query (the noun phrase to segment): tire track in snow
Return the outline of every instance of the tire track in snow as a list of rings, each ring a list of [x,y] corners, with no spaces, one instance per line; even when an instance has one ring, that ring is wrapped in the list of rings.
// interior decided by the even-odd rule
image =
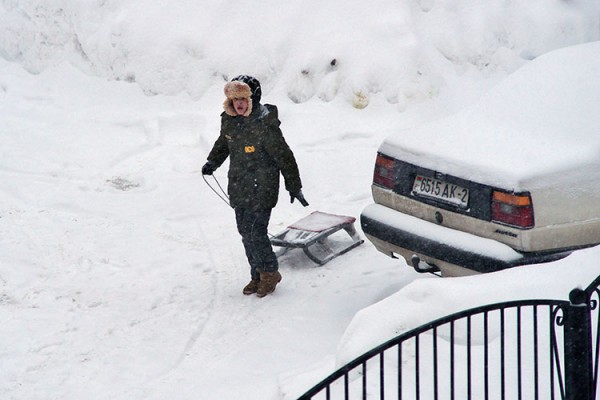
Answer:
[[[173,370],[177,369],[190,354],[192,350],[196,345],[200,337],[204,332],[207,324],[213,313],[215,306],[217,279],[215,275],[211,273],[211,287],[214,291],[211,294],[211,299],[209,303],[206,307],[208,311],[207,316],[199,324],[189,337],[181,352],[171,367],[170,367],[164,372],[159,375],[163,375],[168,373]],[[212,261],[213,257],[209,255],[209,261]]]
[[[214,231],[220,232],[218,236],[223,238],[220,245],[211,245],[206,253],[206,261],[205,276],[209,278],[208,290],[202,290],[201,296],[207,297],[209,300],[202,309],[197,311],[203,316],[191,333],[174,362],[154,378],[159,378],[169,374],[179,368],[189,356],[200,352],[204,349],[196,350],[198,343],[204,336],[208,337],[207,342],[212,342],[209,331],[212,326],[220,326],[224,323],[219,317],[224,315],[228,317],[235,313],[234,309],[229,312],[222,312],[224,300],[227,296],[228,290],[222,287],[228,288],[232,283],[228,272],[214,267],[221,265],[233,266],[228,268],[237,270],[236,257],[230,246],[232,241],[229,234],[219,226],[211,228],[211,234],[207,233],[207,228],[199,226],[200,233],[198,240],[203,243],[216,242],[220,239],[214,237]],[[225,275],[225,279],[220,278]]]

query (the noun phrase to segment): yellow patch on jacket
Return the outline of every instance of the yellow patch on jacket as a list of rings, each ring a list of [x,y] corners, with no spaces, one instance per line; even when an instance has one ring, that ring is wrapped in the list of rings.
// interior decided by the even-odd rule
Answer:
[[[251,153],[255,152],[255,147],[253,146],[245,146],[244,151],[245,149],[245,153]]]

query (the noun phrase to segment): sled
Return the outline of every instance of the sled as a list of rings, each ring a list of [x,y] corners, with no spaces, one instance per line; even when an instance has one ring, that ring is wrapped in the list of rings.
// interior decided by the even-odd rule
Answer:
[[[330,214],[318,211],[316,211],[290,225],[283,231],[271,238],[271,245],[283,248],[275,252],[278,258],[290,250],[296,248],[301,248],[308,258],[319,265],[323,265],[335,258],[351,250],[364,242],[357,233],[354,227],[355,217]],[[328,237],[341,230],[345,231],[350,237],[351,241],[335,249],[331,247],[327,241]],[[324,253],[322,256],[318,253]]]

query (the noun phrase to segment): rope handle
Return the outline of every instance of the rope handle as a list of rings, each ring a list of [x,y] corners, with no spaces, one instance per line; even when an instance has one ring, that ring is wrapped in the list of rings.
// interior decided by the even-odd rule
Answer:
[[[221,193],[218,192],[207,180],[205,176],[206,175],[202,175],[203,179],[209,188],[223,201],[230,207],[233,208],[228,200],[229,200],[229,197],[225,191],[220,184],[217,178],[213,175],[212,175]],[[276,236],[267,231],[268,236],[272,238]]]
[[[202,175],[203,179],[209,188],[223,201],[230,207],[231,207],[231,205],[229,201],[229,197],[220,184],[216,177],[213,174],[212,176],[221,192],[220,194],[207,180],[205,176],[206,175]]]

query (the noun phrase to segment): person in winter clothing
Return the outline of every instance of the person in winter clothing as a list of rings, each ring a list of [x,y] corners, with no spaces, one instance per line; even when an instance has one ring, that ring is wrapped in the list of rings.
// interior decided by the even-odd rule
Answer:
[[[208,156],[201,172],[205,175],[211,175],[229,156],[230,162],[228,174],[228,192],[230,204],[235,211],[236,222],[251,270],[251,281],[242,291],[247,295],[255,293],[261,297],[273,292],[276,286],[281,280],[277,259],[272,249],[267,230],[272,210],[277,203],[280,183],[280,172],[283,176],[286,190],[290,193],[291,203],[297,200],[304,206],[308,206],[301,190],[302,186],[298,168],[294,155],[282,135],[277,107],[269,104],[261,104],[261,87],[259,81],[251,76],[241,75],[226,83],[224,90],[225,96],[224,111],[221,115],[221,127],[220,134]]]

